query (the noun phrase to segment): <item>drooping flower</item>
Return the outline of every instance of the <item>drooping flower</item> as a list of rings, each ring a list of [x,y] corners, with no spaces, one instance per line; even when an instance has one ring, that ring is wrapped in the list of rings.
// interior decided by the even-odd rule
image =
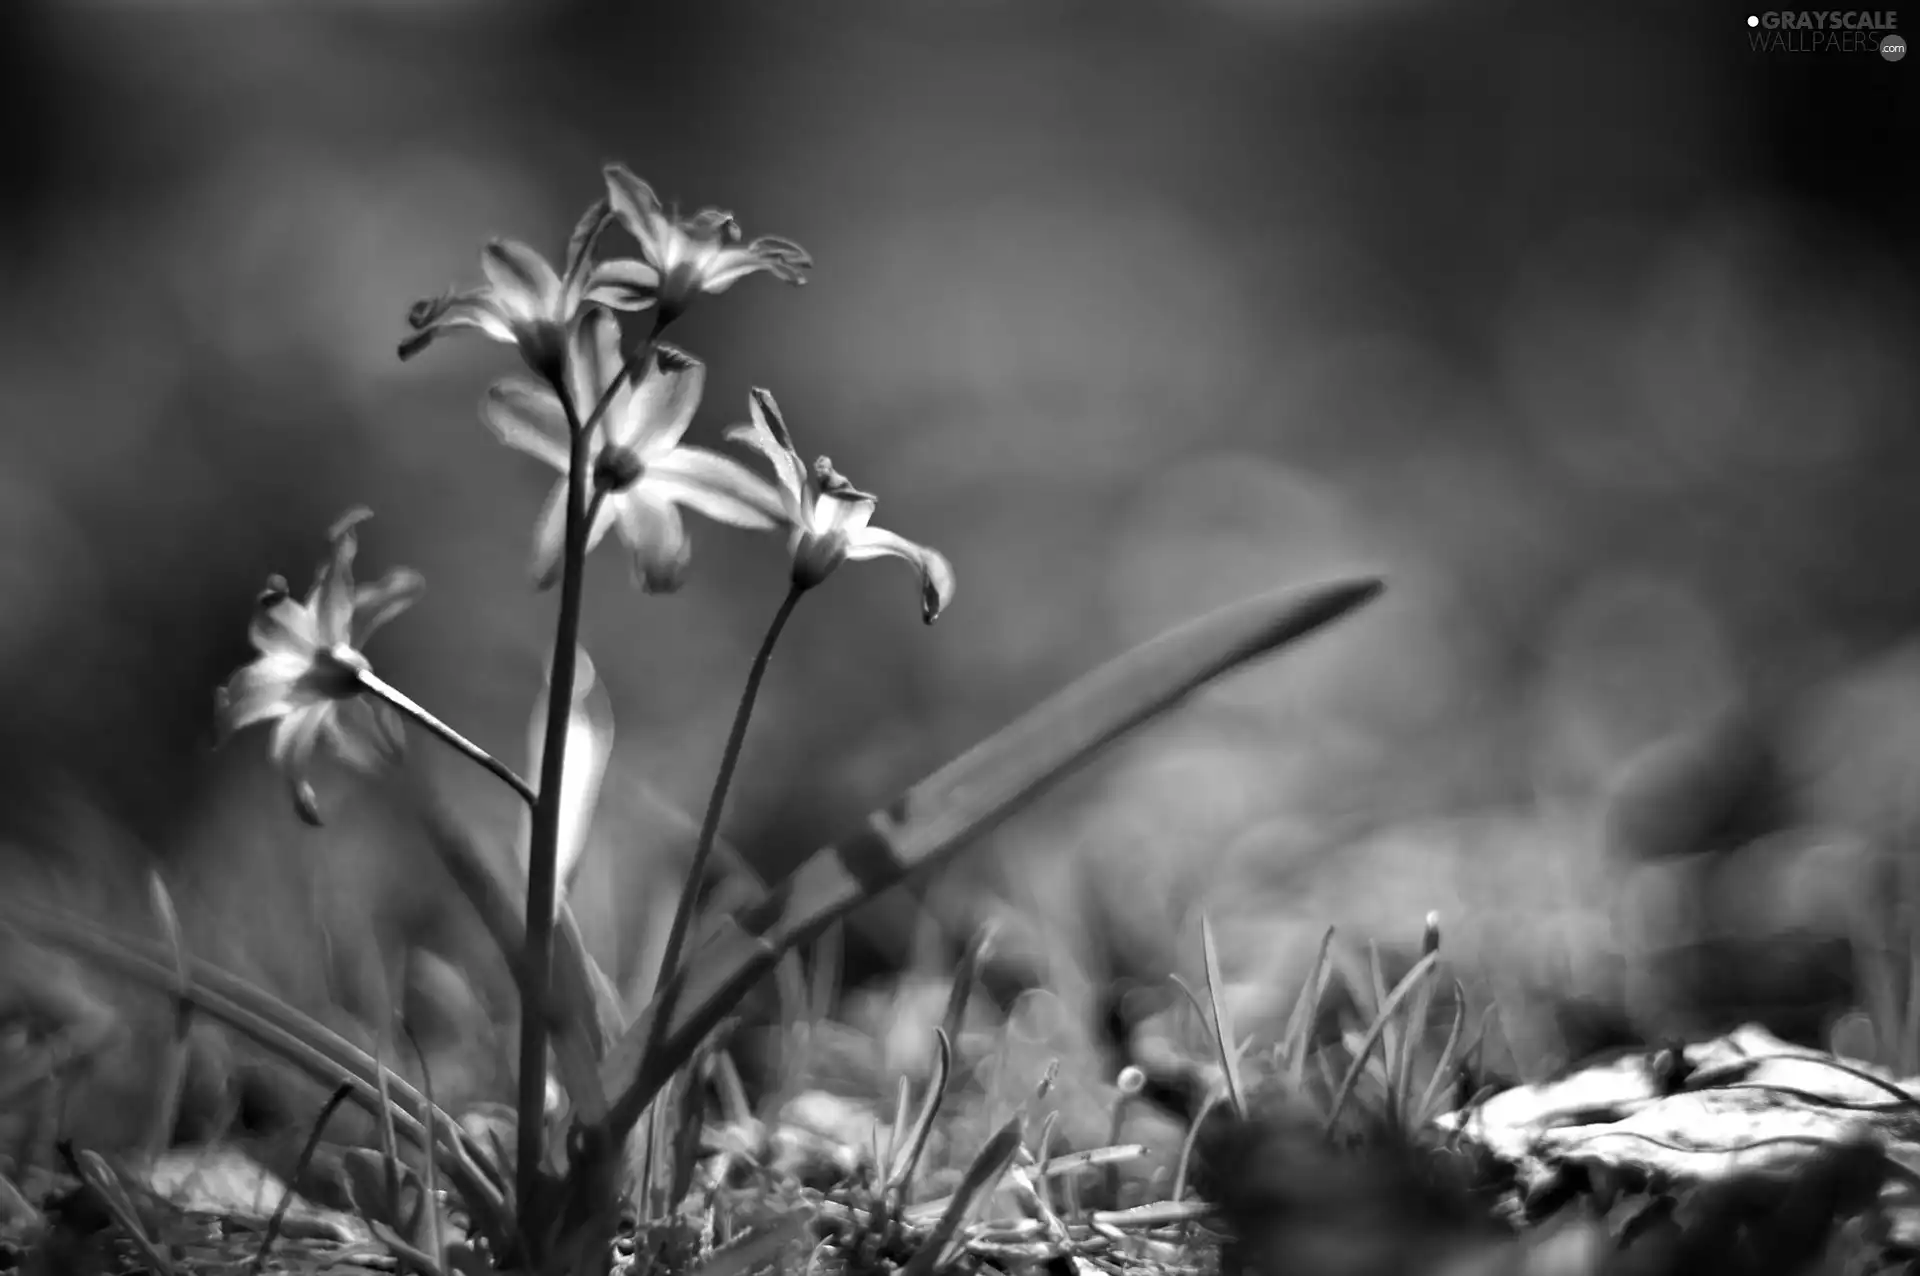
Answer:
[[[800,245],[783,238],[769,236],[742,243],[743,233],[732,213],[709,207],[687,216],[665,209],[649,185],[622,165],[612,164],[604,169],[612,213],[638,242],[643,260],[656,272],[660,324],[672,321],[699,295],[718,295],[746,276],[764,272],[792,285],[804,284],[813,259]]]
[[[311,590],[303,602],[291,596],[284,578],[273,576],[259,599],[248,635],[258,654],[254,661],[238,670],[216,694],[216,711],[223,738],[258,723],[273,722],[269,754],[289,780],[297,813],[310,824],[320,824],[317,801],[306,774],[315,750],[324,739],[348,764],[367,771],[398,754],[405,741],[397,714],[386,703],[365,697],[362,676],[372,669],[361,648],[380,627],[412,605],[424,588],[423,578],[411,569],[397,568],[375,584],[355,586],[352,569],[357,547],[356,527],[372,515],[364,508],[351,511],[330,529],[331,554],[317,569]]]
[[[411,358],[443,333],[461,329],[474,329],[499,342],[516,345],[530,368],[549,380],[558,376],[568,333],[585,307],[605,306],[624,311],[643,311],[652,305],[659,275],[649,264],[631,259],[595,260],[595,247],[613,215],[604,198],[590,208],[570,237],[563,271],[557,273],[539,251],[512,239],[494,239],[483,249],[481,261],[487,283],[477,288],[451,292],[414,303],[407,318],[414,331],[398,348],[401,359]]]
[[[705,365],[674,346],[658,344],[639,377],[620,377],[619,326],[611,314],[601,311],[582,316],[569,360],[569,391],[583,413],[605,396],[606,407],[591,425],[592,485],[596,512],[586,542],[590,551],[614,528],[633,555],[634,575],[648,593],[671,592],[679,587],[691,557],[681,506],[734,526],[762,531],[780,524],[780,496],[762,479],[734,458],[683,443],[704,387]],[[563,558],[571,432],[564,405],[553,389],[522,378],[507,378],[490,389],[481,415],[503,443],[546,462],[562,474],[537,519],[533,567],[536,584],[544,590],[558,578]]]
[[[773,469],[789,533],[793,584],[804,591],[824,581],[843,561],[895,557],[912,565],[920,575],[923,621],[931,625],[951,601],[956,583],[950,563],[938,552],[869,524],[878,504],[876,498],[858,490],[822,455],[809,470],[798,453],[772,394],[757,387],[750,392],[751,423],[733,426],[726,437],[751,447],[767,458]]]

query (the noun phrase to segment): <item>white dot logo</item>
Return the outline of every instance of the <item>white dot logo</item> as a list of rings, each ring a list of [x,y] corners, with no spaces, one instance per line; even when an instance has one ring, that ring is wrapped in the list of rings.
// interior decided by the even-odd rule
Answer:
[[[1758,15],[1750,15],[1746,21],[1749,28],[1758,27],[1760,22]]]

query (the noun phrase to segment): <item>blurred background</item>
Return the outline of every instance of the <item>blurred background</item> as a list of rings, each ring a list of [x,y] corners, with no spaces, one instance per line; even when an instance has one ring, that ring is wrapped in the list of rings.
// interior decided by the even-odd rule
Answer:
[[[1361,570],[1389,577],[1386,599],[1291,655],[1224,681],[999,832],[940,889],[989,891],[1074,1025],[1105,982],[1194,964],[1196,909],[1211,909],[1251,1015],[1285,998],[1325,924],[1402,945],[1439,909],[1450,949],[1536,1061],[1574,1049],[1552,1005],[1586,998],[1651,1033],[1761,1012],[1807,1026],[1850,994],[1829,952],[1910,848],[1920,716],[1920,431],[1909,403],[1917,339],[1913,67],[1871,55],[1756,54],[1741,11],[1712,4],[1273,0],[780,4],[260,3],[9,6],[1,20],[6,286],[0,321],[0,831],[10,839],[0,890],[46,891],[147,928],[139,872],[164,864],[197,948],[299,997],[364,1019],[383,993],[365,955],[423,942],[457,962],[471,938],[444,877],[375,786],[323,771],[324,833],[296,824],[258,738],[212,750],[211,690],[244,660],[250,603],[272,571],[303,589],[332,519],[363,502],[362,573],[419,568],[429,596],[372,646],[383,676],[518,763],[552,621],[526,579],[531,523],[549,479],[480,426],[477,401],[512,355],[476,339],[397,361],[408,303],[477,277],[479,244],[506,233],[556,254],[614,158],[687,207],[717,204],[816,257],[804,291],[751,279],[676,331],[711,367],[700,435],[743,419],[749,385],[774,389],[800,442],[882,497],[879,523],[946,551],[960,575],[956,605],[928,630],[900,564],[844,572],[800,611],[766,689],[726,829],[776,871],[1076,675],[1174,623],[1252,592]],[[784,583],[779,544],[700,523],[690,584],[675,598],[640,597],[614,552],[594,560],[586,635],[621,728],[582,910],[596,946],[634,967],[676,882],[671,807],[699,810],[752,649]],[[416,756],[508,842],[513,809],[417,740]]]

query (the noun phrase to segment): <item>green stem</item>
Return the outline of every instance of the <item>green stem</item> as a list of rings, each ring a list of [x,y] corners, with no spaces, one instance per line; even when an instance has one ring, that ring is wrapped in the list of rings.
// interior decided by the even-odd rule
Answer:
[[[676,977],[700,886],[713,849],[723,808],[742,750],[749,721],[775,645],[805,590],[797,584],[791,586],[772,620],[753,661],[737,710],[702,824],[691,865],[670,928],[657,979],[651,1025],[642,1059],[642,1072],[656,1056],[669,1025],[682,981]]]
[[[670,317],[656,312],[655,321],[647,338],[623,364],[601,393],[579,429],[589,434],[597,426],[619,388],[627,382],[643,375]]]
[[[524,1206],[535,1198],[544,1157],[545,1109],[549,1031],[547,1007],[551,996],[551,950],[554,925],[559,820],[563,773],[571,716],[582,599],[588,482],[591,468],[590,434],[580,426],[572,399],[563,382],[554,384],[569,420],[571,440],[560,596],[549,682],[548,707],[538,791],[532,807],[525,922],[526,942],[523,957],[527,997],[535,1003],[522,1006],[516,1097],[517,1128],[516,1199]],[[524,1255],[530,1267],[537,1269],[543,1255]],[[523,1218],[523,1236],[529,1243],[532,1235]]]
[[[530,1005],[522,1006],[516,1098],[517,1125],[516,1198],[523,1205],[534,1199],[544,1158],[545,1110],[552,970],[552,945],[556,911],[558,839],[566,748],[570,731],[588,534],[598,505],[589,501],[593,429],[630,370],[649,363],[664,323],[657,315],[648,337],[605,390],[584,422],[563,375],[552,382],[565,412],[570,434],[567,500],[559,606],[549,682],[548,707],[538,791],[532,807],[523,962]],[[538,1270],[544,1255],[524,1254],[530,1269]],[[532,1243],[523,1219],[523,1246]]]
[[[536,803],[536,794],[527,782],[508,766],[468,739],[399,690],[370,671],[361,671],[357,679],[365,691],[379,698],[432,733],[460,753],[484,768],[511,788],[530,807]]]

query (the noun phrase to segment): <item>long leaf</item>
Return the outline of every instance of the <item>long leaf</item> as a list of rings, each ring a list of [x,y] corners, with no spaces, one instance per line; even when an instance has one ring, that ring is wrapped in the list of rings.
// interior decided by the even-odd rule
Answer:
[[[610,699],[584,649],[577,650],[573,705],[570,712],[559,818],[559,839],[556,872],[565,896],[582,866],[601,786],[614,741],[614,726]],[[528,727],[528,774],[539,774],[543,757],[551,675],[537,696]],[[519,842],[523,855],[531,837],[531,811],[523,806],[520,813]]]
[[[191,979],[185,940],[172,899],[158,871],[150,868],[148,876],[150,904],[160,925],[161,934],[173,956],[176,979],[172,1038],[163,1056],[159,1101],[148,1129],[145,1150],[148,1156],[157,1157],[165,1151],[174,1134],[184,1091],[189,1061],[189,1037],[193,1014],[191,1002],[183,993]]]
[[[1224,988],[1215,940],[1210,918],[1203,913],[1201,919],[1203,956],[1212,1031],[1221,1060],[1228,1098],[1237,1117],[1245,1119],[1247,1112],[1239,1066],[1240,1049],[1232,1018],[1222,1000]]]
[[[606,1123],[611,1134],[625,1135],[663,1079],[792,946],[809,941],[852,909],[886,890],[934,871],[1049,786],[1117,740],[1172,708],[1192,692],[1240,665],[1298,641],[1377,597],[1383,586],[1375,579],[1358,579],[1265,595],[1220,609],[1134,648],[1085,676],[870,815],[854,834],[811,855],[792,886],[738,917],[742,929],[711,945],[687,990],[678,998],[668,1046],[646,1076],[639,1069],[652,1015],[644,1010],[609,1054],[602,1071],[607,1094],[617,1095]]]
[[[1393,1018],[1410,994],[1431,974],[1438,960],[1438,952],[1431,952],[1422,958],[1382,1001],[1371,1026],[1353,1056],[1349,1067],[1333,1097],[1325,1124],[1326,1131],[1330,1134],[1336,1127],[1342,1111],[1372,1053],[1392,1023]],[[1386,1073],[1390,1087],[1392,1074]]]
[[[1021,1146],[1021,1117],[1015,1115],[980,1149],[945,1211],[927,1239],[909,1261],[904,1276],[933,1276],[957,1257],[955,1244],[959,1230],[984,1199],[990,1195],[1013,1162]]]
[[[586,949],[573,912],[563,899],[558,906],[552,958],[552,999],[547,1007],[560,1079],[577,1113],[604,1111],[605,1094],[596,1081],[607,1043],[624,1028],[624,1017],[610,983],[599,973]],[[522,977],[525,942],[525,875],[518,865],[485,854],[442,796],[423,782],[412,787],[413,805],[431,845],[495,941],[522,992],[523,1013],[538,1013]]]
[[[163,946],[114,933],[62,910],[44,906],[30,909],[0,901],[0,917],[27,935],[91,960],[167,995],[183,995],[198,1011],[255,1040],[327,1087],[350,1084],[354,1101],[377,1119],[381,1112],[378,1073],[373,1058],[331,1030],[295,1010],[263,990],[199,958],[189,958],[191,983],[183,988]],[[499,1209],[500,1192],[478,1172],[468,1138],[444,1112],[435,1114],[443,1151],[450,1154],[449,1167],[472,1209]],[[432,1152],[424,1122],[425,1099],[404,1080],[389,1078],[396,1131],[424,1151]]]

